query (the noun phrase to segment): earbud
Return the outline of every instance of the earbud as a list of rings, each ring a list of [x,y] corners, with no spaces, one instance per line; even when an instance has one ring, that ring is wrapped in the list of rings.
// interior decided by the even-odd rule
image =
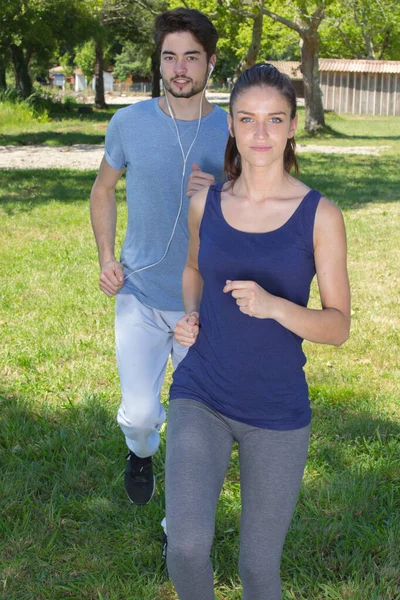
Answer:
[[[211,74],[214,68],[214,65],[211,63],[209,67],[209,74]]]

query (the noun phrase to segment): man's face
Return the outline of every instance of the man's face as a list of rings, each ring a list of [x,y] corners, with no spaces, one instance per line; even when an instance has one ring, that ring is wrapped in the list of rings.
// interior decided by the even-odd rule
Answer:
[[[189,98],[202,92],[206,84],[209,70],[209,64],[205,50],[203,48],[190,32],[183,31],[169,34],[165,37],[161,50],[161,61],[162,77],[164,88],[172,95],[177,98]],[[213,63],[216,57],[211,57]]]

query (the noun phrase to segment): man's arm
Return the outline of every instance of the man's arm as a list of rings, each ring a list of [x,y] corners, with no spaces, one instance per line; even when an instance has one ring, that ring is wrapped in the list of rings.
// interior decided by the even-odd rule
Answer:
[[[115,250],[115,244],[117,213],[115,194],[115,187],[124,170],[115,170],[107,163],[105,158],[103,157],[96,180],[92,188],[90,199],[90,210],[92,226],[97,244],[100,267],[100,288],[107,296],[113,296],[122,288],[124,280],[123,267],[115,258],[114,254]]]

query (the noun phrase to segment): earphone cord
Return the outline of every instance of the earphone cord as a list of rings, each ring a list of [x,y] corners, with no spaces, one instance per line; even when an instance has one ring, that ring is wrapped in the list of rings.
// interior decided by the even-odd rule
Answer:
[[[180,203],[178,211],[172,230],[172,232],[163,255],[159,260],[153,263],[132,271],[123,279],[126,280],[134,274],[145,270],[157,265],[163,261],[169,250],[182,211],[184,191],[184,183],[186,172],[186,168],[187,160],[196,140],[197,139],[201,123],[202,113],[202,103],[205,92],[212,70],[212,68],[209,72],[206,83],[203,89],[200,100],[200,104],[199,117],[195,136],[186,154],[184,153],[178,126],[170,106],[167,92],[165,96],[169,112],[175,126],[177,137],[183,160],[183,166],[181,182],[181,188]]]

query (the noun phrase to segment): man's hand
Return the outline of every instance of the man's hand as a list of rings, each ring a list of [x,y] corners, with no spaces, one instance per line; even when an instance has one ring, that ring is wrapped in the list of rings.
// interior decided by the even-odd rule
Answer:
[[[178,321],[174,330],[174,334],[176,339],[181,346],[189,347],[193,345],[197,338],[199,331],[199,313],[194,311],[189,313],[188,313]]]
[[[124,269],[123,265],[115,260],[110,260],[102,265],[100,275],[100,279],[99,283],[101,291],[110,297],[116,295],[119,290],[123,287],[124,283]]]
[[[224,294],[230,292],[241,312],[252,317],[263,318],[274,318],[274,310],[279,299],[269,293],[253,281],[235,281],[227,280],[223,290]]]
[[[192,164],[193,171],[189,176],[188,182],[188,186],[186,196],[190,198],[198,191],[202,189],[215,183],[215,179],[213,175],[203,172],[196,164]]]

